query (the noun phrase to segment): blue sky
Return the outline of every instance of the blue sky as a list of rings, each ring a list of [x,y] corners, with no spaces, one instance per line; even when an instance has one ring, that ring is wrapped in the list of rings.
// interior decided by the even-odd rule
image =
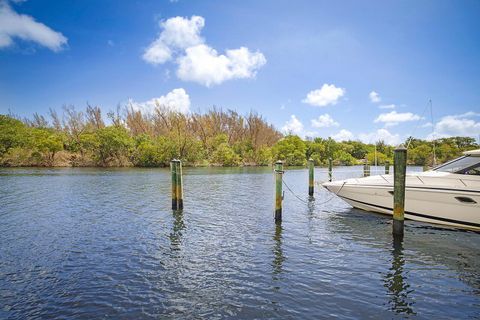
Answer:
[[[105,112],[126,104],[148,111],[157,102],[182,112],[201,111],[213,106],[234,109],[242,113],[256,110],[279,129],[305,136],[331,136],[337,139],[359,139],[369,143],[381,139],[395,145],[411,134],[423,138],[461,135],[480,136],[480,2],[476,1],[142,1],[0,1],[0,113],[11,112],[27,117],[34,112],[47,114],[49,108],[61,110],[62,105],[71,104],[82,110],[87,103],[100,106]],[[430,98],[433,105],[434,127],[427,106]]]

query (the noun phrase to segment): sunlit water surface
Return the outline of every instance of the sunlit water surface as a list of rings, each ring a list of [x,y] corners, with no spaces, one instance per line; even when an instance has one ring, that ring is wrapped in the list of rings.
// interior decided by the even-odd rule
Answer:
[[[185,209],[181,213],[170,210],[170,172],[163,169],[0,169],[0,319],[19,319],[160,318],[260,318],[313,319],[330,317],[351,318],[480,318],[480,234],[439,228],[407,220],[404,244],[394,243],[391,234],[391,218],[354,209],[319,186],[315,191],[315,200],[306,205],[286,190],[282,225],[273,222],[273,176],[271,168],[184,168]],[[303,199],[307,199],[307,170],[293,169],[286,172],[284,181]],[[359,176],[361,168],[336,168],[335,178]],[[326,180],[325,168],[316,170],[317,180]]]

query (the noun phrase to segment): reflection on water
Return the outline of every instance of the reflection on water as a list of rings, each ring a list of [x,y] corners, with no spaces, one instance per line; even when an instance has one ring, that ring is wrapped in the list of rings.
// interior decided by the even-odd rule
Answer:
[[[403,254],[403,235],[393,235],[393,240],[392,242],[393,246],[392,251],[391,266],[384,278],[385,286],[388,290],[390,308],[396,313],[409,315],[411,314],[415,314],[412,308],[414,303],[408,296],[411,291],[410,287],[407,282],[407,272],[404,270],[405,266],[405,258]]]
[[[307,204],[307,208],[308,228],[308,235],[309,243],[312,244],[312,235],[314,231],[315,221],[314,222],[315,217],[315,213],[316,209],[315,204],[315,200],[313,197],[309,197],[309,200]]]
[[[169,236],[170,240],[171,248],[172,251],[180,250],[182,237],[182,233],[185,228],[185,226],[183,218],[183,210],[172,210],[173,220],[173,225],[172,230]]]
[[[186,168],[184,172],[184,211],[171,211],[169,170],[159,169],[0,169],[0,319],[71,319],[104,318],[140,319],[257,318],[275,319],[362,318],[476,318],[480,312],[480,234],[465,232],[454,232],[407,220],[403,242],[392,240],[391,218],[354,209],[318,186],[315,190],[315,199],[307,199],[308,173],[305,169],[287,169],[285,175],[289,185],[307,204],[286,191],[283,206],[283,221],[275,225],[273,216],[274,182],[271,168]],[[316,181],[328,179],[327,169],[315,169]],[[347,172],[334,170],[334,178],[348,177]]]
[[[281,221],[276,221],[274,224],[273,247],[272,250],[273,254],[272,269],[272,291],[276,296],[280,294],[283,278],[281,275],[283,272],[283,264],[286,259],[283,253],[282,244],[282,225]],[[278,312],[281,311],[279,304],[278,298],[273,297],[271,300],[272,305],[274,310]]]
[[[273,238],[274,242],[273,251],[274,260],[273,258],[272,268],[273,280],[278,280],[278,276],[282,271],[282,269],[283,263],[286,259],[283,254],[282,245],[282,226],[281,222],[276,222],[275,225],[275,232]]]

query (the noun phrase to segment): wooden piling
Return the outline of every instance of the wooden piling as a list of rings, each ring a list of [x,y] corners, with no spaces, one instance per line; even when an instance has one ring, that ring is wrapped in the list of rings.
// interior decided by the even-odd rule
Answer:
[[[177,172],[176,159],[174,159],[170,162],[171,174],[171,180],[172,184],[171,188],[172,208],[172,210],[177,210]]]
[[[282,199],[283,201],[282,190],[283,168],[283,162],[278,160],[275,164],[275,221],[279,223],[282,219]]]
[[[182,170],[182,165],[180,160],[173,159],[170,164],[171,168],[172,188],[171,193],[172,191],[172,210],[183,210],[183,193]]]
[[[177,165],[176,176],[177,181],[176,185],[177,191],[176,189],[177,205],[177,209],[182,211],[183,207],[183,175],[182,164],[181,160],[178,160],[176,164]]]
[[[314,161],[311,157],[310,159],[308,159],[309,177],[309,182],[308,195],[312,197],[314,194]]]
[[[332,180],[333,172],[332,173],[333,169],[333,163],[332,158],[329,158],[328,161],[328,174],[329,182],[333,181]]]
[[[367,159],[365,157],[365,161],[363,169],[363,176],[366,177],[370,176],[370,165]]]
[[[403,235],[404,231],[404,218],[405,196],[406,172],[407,149],[401,144],[397,149],[394,150],[394,183],[393,216],[393,235]]]
[[[385,163],[385,174],[388,175],[390,171],[390,163],[391,162],[387,161]]]

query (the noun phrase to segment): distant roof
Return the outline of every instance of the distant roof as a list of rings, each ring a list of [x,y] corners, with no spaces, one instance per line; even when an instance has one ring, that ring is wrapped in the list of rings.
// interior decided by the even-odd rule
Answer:
[[[463,152],[464,156],[465,155],[480,156],[480,149],[475,149],[477,150],[471,150]]]

